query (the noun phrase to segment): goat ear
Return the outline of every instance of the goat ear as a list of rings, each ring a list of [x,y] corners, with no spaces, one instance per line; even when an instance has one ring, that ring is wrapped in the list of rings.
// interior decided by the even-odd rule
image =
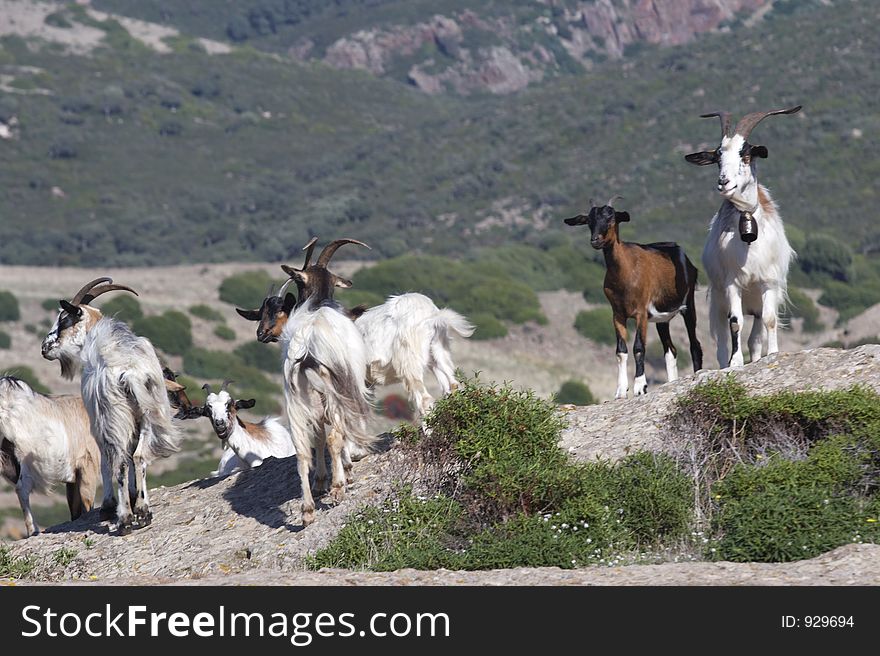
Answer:
[[[351,280],[340,277],[341,276],[334,275],[334,286],[340,288],[347,289],[352,287],[353,283]]]
[[[235,409],[248,409],[254,407],[255,403],[255,399],[249,399],[247,400],[239,400],[235,402]]]
[[[308,283],[308,275],[305,271],[294,268],[287,265],[281,265],[281,267],[288,276],[304,283]]]
[[[235,308],[237,313],[242,317],[247,320],[252,321],[260,321],[260,310],[247,310],[239,308]]]
[[[718,159],[716,152],[712,151],[704,151],[690,154],[685,156],[686,161],[695,165],[704,166],[717,163]]]
[[[79,317],[82,313],[81,307],[72,304],[65,300],[60,300],[59,302],[62,309],[66,311],[69,315]]]
[[[753,158],[768,158],[768,149],[763,146],[751,146],[750,151],[750,156]]]
[[[282,309],[288,316],[295,306],[296,302],[296,298],[292,292],[288,292],[285,296]]]
[[[171,380],[165,379],[165,384],[166,390],[173,393],[183,391],[186,389],[183,385]]]
[[[203,416],[206,416],[206,408],[202,406],[194,406],[187,408],[181,408],[174,417],[183,420],[196,419]]]
[[[619,212],[621,211],[615,211],[615,220],[617,223],[626,222],[630,222],[630,215],[625,211]]]
[[[572,226],[577,226],[584,225],[589,223],[589,216],[581,214],[574,217],[565,219],[564,221],[567,225]]]

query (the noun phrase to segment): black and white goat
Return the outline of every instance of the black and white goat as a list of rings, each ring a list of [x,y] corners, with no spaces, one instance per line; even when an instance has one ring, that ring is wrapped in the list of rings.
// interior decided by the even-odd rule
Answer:
[[[448,308],[439,309],[429,297],[418,293],[406,293],[390,297],[381,305],[366,310],[362,306],[346,311],[362,335],[367,349],[367,381],[370,386],[401,382],[407,391],[411,403],[422,418],[429,412],[433,402],[424,382],[425,371],[430,370],[437,380],[444,395],[456,388],[455,368],[450,349],[450,335],[468,338],[475,330],[465,317]],[[277,295],[269,294],[257,310],[236,310],[244,318],[257,322],[257,340],[266,343],[277,340],[297,302],[293,294],[284,294],[291,281],[297,284],[299,298],[307,298],[313,295],[332,299],[334,289],[351,287],[352,282],[328,271],[329,277],[326,281],[320,274],[329,258],[311,265],[309,250],[302,270],[283,265],[282,269],[290,276]],[[314,238],[305,249],[312,249],[315,242]]]
[[[76,519],[93,507],[100,465],[100,451],[91,431],[89,418],[81,398],[73,395],[49,396],[34,391],[26,381],[10,376],[1,376],[0,381],[0,474],[15,486],[28,536],[39,534],[39,529],[30,508],[30,494],[34,491],[46,493],[58,482],[66,483],[67,499],[71,519]]]
[[[702,166],[717,164],[720,170],[716,186],[724,201],[712,220],[701,259],[709,279],[710,331],[716,343],[719,368],[742,366],[744,362],[740,336],[746,314],[755,317],[748,341],[752,362],[761,359],[765,344],[767,355],[778,352],[778,313],[787,300],[787,276],[790,263],[795,254],[788,242],[778,209],[768,190],[757,182],[755,160],[768,157],[768,148],[749,144],[748,139],[755,126],[767,116],[798,113],[801,106],[787,109],[750,113],[740,120],[731,133],[731,113],[723,112],[702,115],[703,118],[720,117],[722,125],[721,141],[717,149],[686,155],[687,162]],[[728,330],[732,344],[732,352],[728,346]]]
[[[255,404],[255,399],[241,400],[233,399],[227,389],[231,381],[224,381],[219,392],[214,393],[208,383],[202,387],[208,394],[203,406],[192,406],[180,415],[184,420],[207,416],[211,421],[212,427],[225,449],[217,470],[212,472],[212,476],[225,476],[240,470],[260,466],[265,458],[271,457],[282,458],[293,456],[296,452],[290,434],[277,417],[267,417],[256,423],[246,421],[238,415],[238,410],[252,408]]]
[[[100,311],[89,304],[101,294],[114,290],[124,290],[137,294],[130,287],[112,284],[111,278],[99,278],[85,285],[70,301],[60,300],[61,312],[42,344],[43,358],[60,361],[62,375],[71,379],[79,367],[82,371],[81,384],[83,402],[89,415],[92,428],[117,487],[116,515],[119,535],[131,533],[134,522],[143,527],[151,522],[146,475],[147,465],[156,458],[167,457],[179,449],[180,434],[172,422],[172,411],[161,364],[150,341],[132,333],[126,324],[114,318],[103,316]],[[136,494],[129,495],[129,475],[133,468]],[[109,515],[110,509],[102,505],[102,510]],[[105,492],[105,504],[110,503]]]
[[[636,319],[636,332],[633,349],[636,367],[633,394],[640,395],[647,391],[644,363],[648,322],[654,322],[663,345],[668,381],[678,379],[677,352],[670,335],[669,321],[679,313],[683,316],[687,329],[694,372],[702,368],[702,349],[696,334],[696,313],[694,299],[697,271],[680,246],[671,242],[654,243],[645,245],[620,241],[618,224],[630,221],[628,212],[615,211],[612,205],[613,199],[603,206],[592,206],[588,214],[565,219],[565,223],[571,226],[588,225],[591,231],[591,246],[603,251],[606,267],[603,290],[613,309],[613,323],[617,338],[618,382],[615,398],[626,398],[628,390],[626,324],[628,319]]]

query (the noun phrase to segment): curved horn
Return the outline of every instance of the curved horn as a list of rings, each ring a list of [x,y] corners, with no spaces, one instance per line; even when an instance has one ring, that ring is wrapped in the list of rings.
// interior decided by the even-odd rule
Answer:
[[[606,205],[612,207],[613,207],[613,203],[618,199],[624,200],[623,199],[623,197],[619,195],[614,195],[607,201]]]
[[[201,389],[207,393],[209,395],[213,393],[211,386],[209,383],[204,383]]]
[[[304,246],[302,250],[306,252],[304,263],[302,268],[305,269],[310,265],[311,258],[318,238],[313,236],[310,241]]]
[[[108,277],[102,277],[91,281],[82,287],[71,300],[71,304],[76,305],[81,304],[83,298],[89,290],[101,283],[112,283],[112,278]]]
[[[291,277],[286,280],[281,287],[278,292],[278,297],[283,298],[286,291],[289,286],[295,279]]]
[[[103,294],[110,291],[121,290],[130,292],[137,296],[139,296],[137,292],[128,286],[113,284],[106,284],[93,288],[84,295],[81,301],[81,304],[90,304],[94,299]]]
[[[714,112],[700,115],[701,118],[705,118],[720,117],[722,128],[722,132],[721,139],[732,136],[730,131],[731,119],[731,112]]]
[[[746,141],[755,126],[768,116],[784,114],[793,114],[799,111],[803,107],[799,105],[792,108],[750,113],[740,119],[735,128],[735,133],[741,135]]]
[[[355,244],[363,246],[370,249],[368,245],[360,241],[352,239],[337,239],[325,246],[315,264],[317,266],[326,268],[327,264],[328,264],[338,248],[346,244]]]
[[[270,297],[274,295],[275,284],[274,280],[270,285],[265,296],[266,298]]]
[[[220,391],[227,391],[227,386],[235,381],[231,379],[225,379],[222,383],[220,389]]]

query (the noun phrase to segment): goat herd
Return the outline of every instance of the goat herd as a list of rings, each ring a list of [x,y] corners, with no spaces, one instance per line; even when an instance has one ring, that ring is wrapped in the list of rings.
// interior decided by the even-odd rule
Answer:
[[[353,284],[327,268],[335,252],[345,244],[367,245],[351,238],[328,243],[312,265],[316,237],[306,244],[303,268],[282,267],[289,278],[277,293],[271,289],[258,310],[236,309],[243,318],[256,322],[259,342],[280,342],[287,428],[276,416],[252,424],[238,416],[238,410],[253,407],[255,400],[233,399],[226,380],[216,393],[206,384],[208,395],[203,406],[194,406],[171,371],[163,368],[150,340],[135,335],[124,322],[104,315],[90,303],[105,292],[135,290],[102,277],[87,283],[70,301],[62,300],[58,318],[41,345],[43,358],[59,361],[62,377],[81,375],[81,396],[44,396],[24,382],[11,376],[0,377],[0,473],[15,486],[29,536],[39,533],[29,506],[30,493],[64,481],[72,519],[91,509],[100,469],[103,486],[101,520],[115,520],[121,536],[152,522],[146,478],[149,463],[178,451],[181,435],[174,421],[207,417],[226,448],[217,475],[259,465],[264,458],[296,455],[302,490],[302,524],[314,522],[313,486],[320,493],[328,489],[324,446],[329,447],[331,466],[329,493],[335,503],[343,499],[353,460],[370,453],[376,439],[367,432],[370,387],[400,380],[421,418],[434,403],[424,383],[425,371],[430,368],[445,395],[457,386],[449,346],[450,335],[470,336],[475,328],[462,316],[415,292],[392,297],[378,307],[346,309],[333,298],[334,290]],[[792,255],[774,200],[755,177],[755,158],[767,158],[767,148],[748,143],[750,132],[765,116],[797,113],[797,108],[747,114],[731,131],[730,113],[706,114],[721,119],[723,135],[716,150],[686,155],[690,164],[719,166],[718,190],[725,200],[712,220],[702,259],[709,281],[710,328],[720,367],[743,365],[740,331],[746,314],[756,317],[748,341],[752,361],[777,351],[777,314],[786,297],[787,272]],[[618,380],[616,399],[628,396],[626,320],[635,319],[635,395],[647,392],[644,364],[647,324],[655,322],[663,347],[669,381],[677,379],[676,354],[668,323],[678,313],[685,318],[694,370],[702,368],[702,350],[696,335],[695,287],[698,271],[676,243],[634,244],[619,240],[619,224],[630,221],[629,213],[614,210],[612,201],[565,221],[570,226],[589,225],[592,246],[603,251],[607,269],[603,288],[611,305],[617,338]],[[309,483],[313,447],[315,451],[314,484]],[[293,282],[298,293],[286,291]]]

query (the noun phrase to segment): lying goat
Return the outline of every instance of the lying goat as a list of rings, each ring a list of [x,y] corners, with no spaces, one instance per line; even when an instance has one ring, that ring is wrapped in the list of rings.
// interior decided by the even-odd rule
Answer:
[[[694,371],[702,369],[702,349],[696,334],[696,314],[694,300],[697,271],[680,246],[671,242],[655,243],[646,245],[624,242],[619,239],[619,224],[630,220],[629,213],[615,211],[611,205],[613,198],[605,206],[593,206],[589,213],[564,220],[570,226],[588,225],[591,231],[591,246],[603,251],[606,267],[604,282],[604,292],[612,307],[614,328],[617,336],[618,382],[615,398],[626,398],[628,389],[627,358],[627,319],[636,319],[636,332],[633,349],[636,364],[634,395],[646,394],[647,388],[644,366],[647,326],[649,322],[657,323],[657,330],[663,345],[668,379],[672,381],[678,379],[677,352],[670,335],[669,322],[676,314],[682,314],[687,328]]]
[[[219,392],[214,393],[207,383],[202,387],[208,394],[203,406],[192,406],[181,413],[181,419],[193,419],[201,417],[208,417],[217,436],[223,444],[225,450],[216,472],[211,473],[215,476],[225,476],[240,470],[260,466],[266,457],[285,458],[296,454],[290,434],[277,417],[267,417],[257,423],[245,421],[238,414],[238,410],[252,408],[255,404],[255,400],[234,400],[226,389],[232,381],[224,381]]]
[[[39,534],[39,529],[30,509],[30,493],[35,490],[42,493],[47,493],[56,482],[66,483],[68,506],[72,520],[91,510],[95,495],[100,464],[99,447],[91,432],[89,418],[82,400],[79,396],[46,396],[35,391],[24,381],[11,376],[2,376],[0,380],[0,472],[15,488],[21,507],[28,536]]]

